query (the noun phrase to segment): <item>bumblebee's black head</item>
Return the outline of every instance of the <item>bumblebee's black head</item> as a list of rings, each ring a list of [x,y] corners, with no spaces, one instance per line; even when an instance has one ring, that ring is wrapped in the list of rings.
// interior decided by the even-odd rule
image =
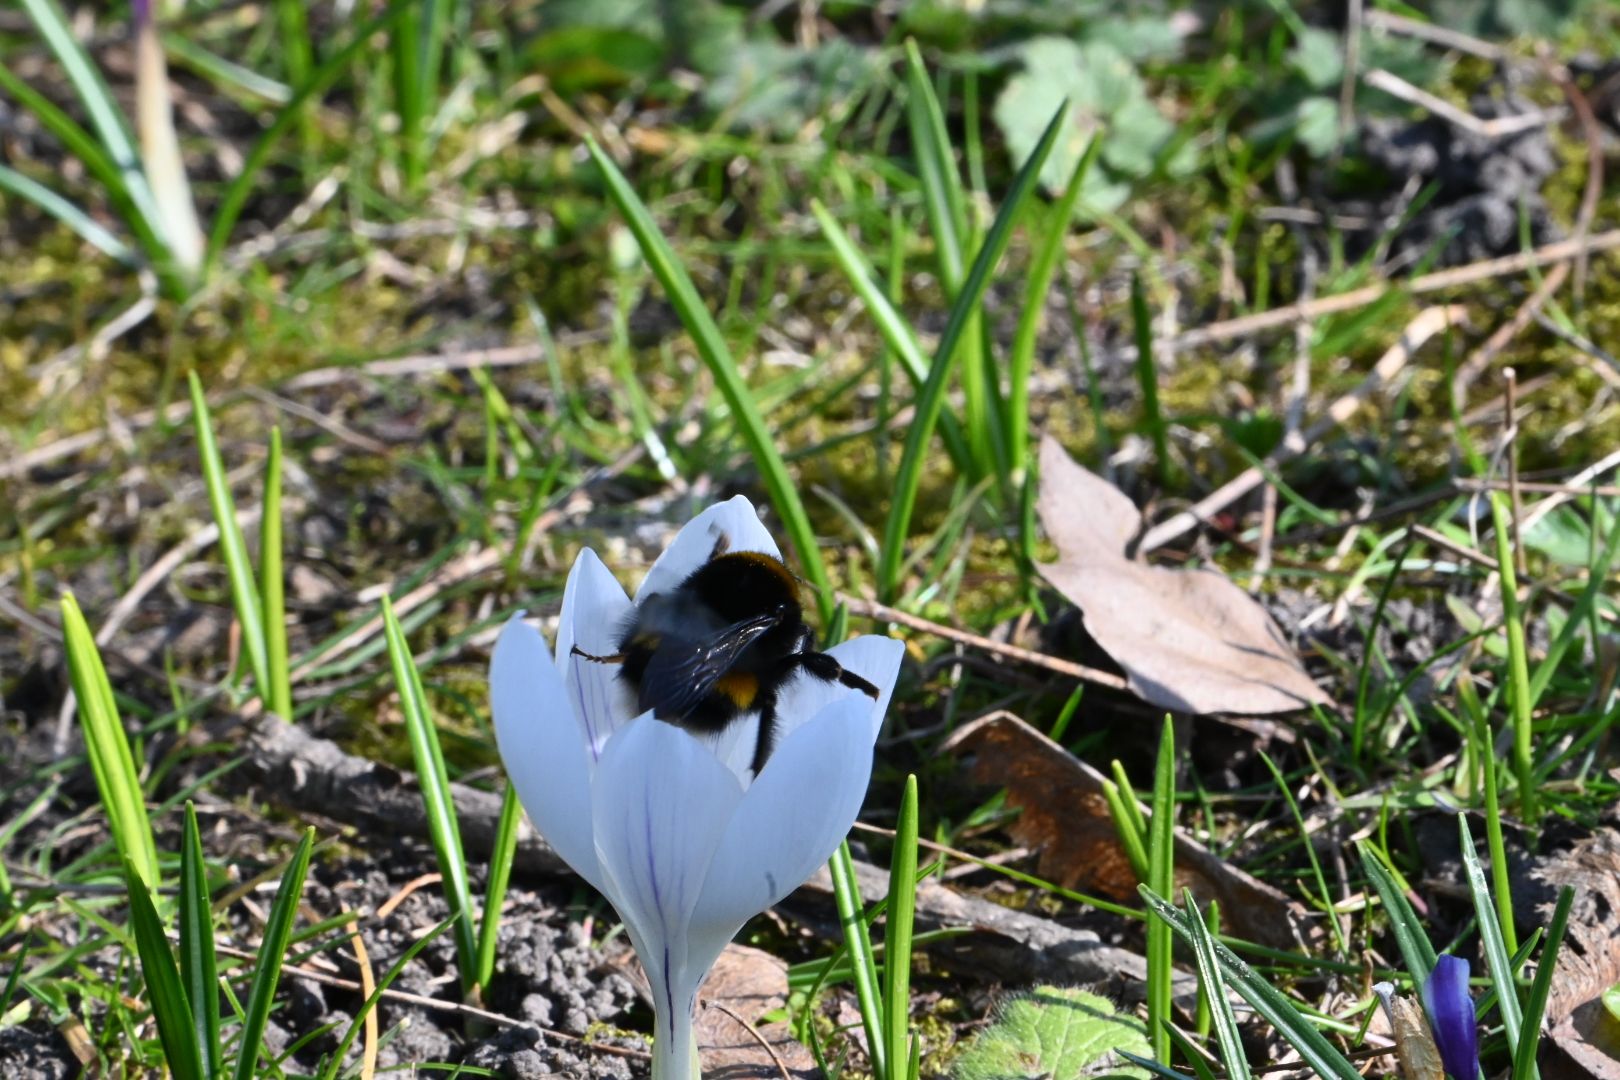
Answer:
[[[767,613],[779,614],[778,626],[797,630],[804,622],[800,582],[780,560],[762,552],[738,551],[716,555],[692,573],[679,589],[719,614],[728,623]]]

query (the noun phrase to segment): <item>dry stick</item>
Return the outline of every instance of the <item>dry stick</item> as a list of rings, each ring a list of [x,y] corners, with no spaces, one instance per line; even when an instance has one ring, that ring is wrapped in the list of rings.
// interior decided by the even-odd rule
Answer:
[[[1504,49],[1472,36],[1440,25],[1423,22],[1375,8],[1366,12],[1364,19],[1368,27],[1402,35],[1495,61],[1507,55]]]
[[[1422,108],[1456,126],[1483,138],[1496,139],[1546,125],[1559,118],[1562,110],[1541,110],[1484,120],[1414,85],[1384,69],[1374,69],[1362,77],[1367,85]]]
[[[1471,562],[1492,573],[1496,573],[1500,568],[1495,558],[1453,540],[1437,530],[1422,524],[1416,524],[1411,527],[1412,533],[1434,546],[1440,548],[1465,562]]]
[[[1371,395],[1388,385],[1422,344],[1447,327],[1464,321],[1467,312],[1460,304],[1426,308],[1413,318],[1401,335],[1356,388],[1333,403],[1324,418],[1308,428],[1294,446],[1285,445],[1264,460],[1263,467],[1250,467],[1191,507],[1149,530],[1138,546],[1138,552],[1144,554],[1161,547],[1195,527],[1215,513],[1259,486],[1277,465],[1294,457],[1334,428],[1349,419]]]
[[[461,350],[411,355],[357,365],[327,367],[296,375],[280,384],[279,389],[286,392],[300,391],[337,384],[360,376],[379,377],[424,375],[471,368],[488,368],[518,366],[543,360],[547,354],[539,343],[486,349]]]
[[[1520,491],[1535,494],[1555,494],[1577,497],[1593,495],[1601,497],[1620,497],[1620,485],[1581,485],[1568,483],[1519,481]],[[1456,488],[1466,491],[1499,491],[1508,490],[1504,481],[1469,478],[1460,478],[1454,481]]]
[[[1542,500],[1527,514],[1522,527],[1526,530],[1533,528],[1540,520],[1557,507],[1588,491],[1583,485],[1597,477],[1620,466],[1620,449],[1607,455],[1594,464],[1583,469],[1566,481],[1567,491]]]
[[[1604,252],[1620,248],[1620,228],[1581,238],[1574,238],[1527,251],[1426,274],[1407,281],[1384,282],[1302,304],[1293,304],[1179,333],[1174,342],[1178,348],[1217,343],[1291,325],[1301,318],[1319,318],[1364,307],[1395,291],[1421,295],[1522,272],[1589,253]],[[1122,346],[1118,355],[1127,359],[1134,355],[1134,347]]]
[[[1504,436],[1510,497],[1511,523],[1515,568],[1520,580],[1528,583],[1528,570],[1520,523],[1523,516],[1523,506],[1520,488],[1518,457],[1518,441],[1519,429],[1516,410],[1517,396],[1516,370],[1511,366],[1504,369],[1505,388],[1504,399],[1505,431]]]
[[[702,1003],[704,1009],[715,1009],[728,1017],[743,1028],[765,1051],[776,1066],[783,1080],[792,1080],[790,1073],[779,1055],[754,1025],[723,1003],[710,1000]]]
[[[1128,682],[1119,675],[988,638],[931,621],[883,604],[839,592],[836,599],[845,604],[850,614],[877,619],[905,626],[943,638],[1099,685],[1119,690],[1128,690]]]
[[[360,1080],[374,1080],[380,1048],[380,1035],[377,1009],[368,1009],[365,1016]],[[376,989],[375,975],[357,921],[351,919],[345,927],[349,932],[360,974],[362,1000],[368,1000]]]

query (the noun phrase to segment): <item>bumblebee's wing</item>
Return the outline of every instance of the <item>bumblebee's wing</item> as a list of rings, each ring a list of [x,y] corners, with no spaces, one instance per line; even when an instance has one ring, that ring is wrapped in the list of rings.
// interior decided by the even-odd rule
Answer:
[[[639,709],[653,709],[660,719],[681,721],[713,690],[717,680],[727,673],[745,648],[780,619],[774,614],[766,614],[735,623],[705,638],[683,639],[666,636],[648,661],[640,680]]]

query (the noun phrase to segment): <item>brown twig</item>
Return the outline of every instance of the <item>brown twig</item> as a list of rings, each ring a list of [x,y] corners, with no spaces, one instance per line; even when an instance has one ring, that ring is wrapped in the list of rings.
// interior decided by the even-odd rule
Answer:
[[[1375,8],[1365,13],[1365,23],[1369,27],[1403,35],[1494,61],[1507,55],[1503,49],[1473,36],[1436,24],[1423,22]]]
[[[1456,126],[1483,138],[1496,139],[1549,124],[1558,118],[1558,112],[1551,110],[1534,111],[1484,120],[1414,85],[1386,70],[1375,69],[1362,76],[1366,84],[1398,99],[1418,106]]]
[[[374,1080],[380,1047],[379,1039],[380,1035],[377,1010],[373,1008],[365,1012],[360,1080]],[[360,975],[362,1000],[369,1000],[376,989],[375,977],[364,941],[355,920],[350,920],[345,927],[349,933]]]
[[[1387,386],[1406,364],[1413,353],[1432,336],[1453,324],[1464,321],[1466,311],[1459,305],[1427,307],[1411,321],[1401,335],[1358,386],[1329,406],[1326,417],[1309,427],[1294,444],[1286,443],[1270,455],[1261,466],[1247,469],[1190,508],[1149,529],[1138,546],[1138,553],[1148,553],[1174,540],[1257,487],[1264,481],[1268,472],[1283,462],[1294,458],[1332,429],[1348,420],[1374,392]]]
[[[1128,690],[1128,682],[1119,675],[1034,651],[947,626],[874,601],[839,593],[836,598],[846,605],[851,614],[886,621],[929,633],[939,637],[1096,684],[1119,690]]]
[[[1522,481],[1518,485],[1521,491],[1536,494],[1556,494],[1577,497],[1591,495],[1602,497],[1620,497],[1620,485],[1582,485],[1567,483]],[[1507,491],[1507,483],[1503,481],[1469,478],[1460,478],[1453,482],[1457,488],[1464,491]]]
[[[1620,249],[1620,228],[1578,239],[1574,238],[1527,251],[1426,274],[1410,280],[1384,282],[1300,304],[1293,304],[1181,332],[1174,341],[1178,348],[1214,344],[1288,326],[1303,318],[1319,318],[1368,306],[1392,292],[1401,291],[1417,296],[1519,273],[1591,253]],[[1122,357],[1134,355],[1131,346],[1119,349]]]
[[[791,1075],[778,1053],[755,1027],[755,1026],[728,1006],[718,1001],[704,1001],[702,1007],[719,1011],[739,1025],[765,1050],[777,1068],[783,1080],[792,1080]]]

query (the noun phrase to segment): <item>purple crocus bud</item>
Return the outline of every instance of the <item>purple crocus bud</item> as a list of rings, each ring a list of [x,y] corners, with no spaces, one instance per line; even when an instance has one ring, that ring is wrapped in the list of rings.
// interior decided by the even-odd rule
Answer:
[[[1467,960],[1451,955],[1441,955],[1422,989],[1422,999],[1446,1071],[1456,1080],[1474,1080],[1479,1071],[1476,1017],[1468,983],[1471,968]]]
[[[152,21],[152,0],[131,0],[131,8],[133,20],[138,29]]]

